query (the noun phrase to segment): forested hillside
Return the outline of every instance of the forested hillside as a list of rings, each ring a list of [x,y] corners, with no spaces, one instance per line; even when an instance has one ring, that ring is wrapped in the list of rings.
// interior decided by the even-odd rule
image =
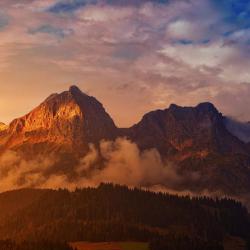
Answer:
[[[0,240],[0,249],[3,250],[72,250],[74,249],[67,244],[68,243],[64,243],[56,242],[58,243],[44,241],[32,242],[25,241],[20,243],[15,242],[10,240]]]
[[[48,240],[57,241],[62,239],[66,241],[101,241],[136,240],[147,241],[159,237],[166,237],[170,235],[184,236],[191,238],[197,238],[210,241],[221,241],[226,234],[247,238],[249,230],[249,216],[247,210],[239,203],[230,199],[215,200],[208,198],[197,198],[181,197],[159,193],[155,193],[109,184],[103,184],[96,188],[79,189],[72,192],[65,190],[22,190],[5,193],[0,195],[0,212],[1,216],[0,233],[0,239],[31,240]],[[25,201],[25,194],[31,199]],[[13,204],[13,200],[19,201]]]

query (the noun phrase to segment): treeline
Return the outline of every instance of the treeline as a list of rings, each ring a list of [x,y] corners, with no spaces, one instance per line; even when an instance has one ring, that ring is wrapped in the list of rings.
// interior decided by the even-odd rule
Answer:
[[[42,191],[39,195],[37,189],[33,200],[25,205],[23,204],[17,209],[12,209],[8,202],[8,195],[11,195],[11,200],[18,200],[19,191],[6,195],[2,204],[12,212],[0,220],[0,238],[4,239],[31,240],[35,241],[40,240],[44,240],[57,241],[62,239],[66,241],[111,241],[132,240],[149,241],[156,238],[168,236],[170,231],[176,237],[183,235],[191,239],[200,239],[206,242],[222,242],[225,235],[240,236],[238,237],[247,238],[249,231],[249,216],[247,210],[241,203],[228,199],[213,199],[204,197],[200,198],[180,197],[173,195],[143,191],[137,188],[131,189],[124,186],[120,186],[111,184],[102,184],[97,188],[90,188],[78,189],[73,192],[66,190],[60,190],[56,191],[52,190]]]
[[[58,243],[45,241],[34,242],[30,242],[26,241],[19,243],[9,240],[0,240],[0,249],[3,250],[74,250],[74,249],[70,247],[67,243],[63,243],[57,242]]]

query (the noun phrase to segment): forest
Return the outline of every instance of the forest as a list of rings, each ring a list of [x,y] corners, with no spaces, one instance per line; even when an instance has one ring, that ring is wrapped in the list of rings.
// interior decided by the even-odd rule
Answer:
[[[148,191],[111,184],[102,184],[97,188],[90,188],[76,189],[73,193],[65,189],[53,190],[43,190],[31,189],[19,190],[0,194],[0,239],[5,240],[10,239],[19,242],[31,241],[36,242],[57,242],[63,239],[65,242],[86,241],[98,242],[103,241],[125,241],[129,240],[150,242],[151,250],[211,249],[218,250],[222,249],[222,241],[226,235],[236,236],[246,240],[249,238],[250,227],[248,210],[240,203],[231,199],[214,199],[206,197],[193,198],[188,196],[179,196]],[[68,250],[62,245],[57,248],[47,248],[54,250]],[[19,248],[15,245],[12,249],[26,250],[30,248]]]
[[[166,236],[161,238],[155,239],[151,241],[149,246],[150,250],[223,250],[224,248],[222,243],[221,242],[213,241],[205,241],[197,238],[195,239],[190,238],[186,237]]]
[[[17,243],[13,241],[9,240],[0,240],[0,249],[3,250],[75,250],[66,243],[56,242],[41,241],[33,242],[24,241],[20,243]]]

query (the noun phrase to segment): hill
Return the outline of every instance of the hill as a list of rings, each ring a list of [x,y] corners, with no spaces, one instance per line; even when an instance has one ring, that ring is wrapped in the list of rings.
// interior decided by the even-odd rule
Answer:
[[[39,241],[44,240],[58,241],[62,239],[69,242],[90,241],[148,241],[161,237],[184,237],[214,242],[222,242],[225,237],[230,236],[239,237],[244,239],[248,237],[250,225],[248,212],[240,203],[229,199],[212,199],[204,197],[200,198],[181,197],[159,193],[155,193],[109,184],[103,184],[96,188],[78,189],[72,193],[66,190],[18,190],[6,193],[0,194],[0,212],[2,216],[0,222],[0,239],[29,240]],[[26,194],[30,198],[25,200]],[[17,199],[21,195],[23,199]],[[15,205],[12,200],[16,199]]]

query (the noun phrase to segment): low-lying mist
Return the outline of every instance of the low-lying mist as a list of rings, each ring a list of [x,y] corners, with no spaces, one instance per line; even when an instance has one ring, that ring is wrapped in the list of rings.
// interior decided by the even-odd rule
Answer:
[[[34,160],[25,160],[19,153],[12,151],[8,151],[0,157],[0,192],[15,189],[31,187],[34,188],[53,188],[51,189],[66,188],[71,190],[82,187],[97,186],[101,183],[109,182],[134,187],[138,187],[149,190],[158,192],[160,191],[175,194],[195,196],[200,195],[221,197],[225,196],[220,190],[212,193],[207,190],[203,190],[198,192],[191,191],[182,185],[187,179],[194,182],[202,178],[199,174],[189,173],[188,176],[178,174],[178,167],[172,163],[162,159],[158,151],[155,149],[141,151],[135,143],[125,138],[119,138],[114,141],[101,141],[97,148],[92,144],[89,145],[89,151],[79,162],[79,164],[70,166],[70,171],[66,173],[57,169],[57,172],[53,169],[57,159],[55,156],[39,157]],[[101,158],[102,160],[101,166],[98,164]]]
[[[25,160],[19,153],[12,151],[8,151],[0,157],[0,191],[27,187],[48,188],[66,188],[73,189],[77,187],[96,186],[103,182],[111,182],[130,186],[151,187],[163,185],[166,187],[173,187],[181,183],[183,177],[177,174],[175,166],[169,162],[162,160],[159,152],[155,149],[141,151],[136,144],[125,138],[119,138],[114,141],[101,141],[98,148],[91,144],[89,146],[89,153],[83,157],[78,164],[70,167],[70,173],[50,171],[53,167],[57,159],[55,156],[39,157],[34,160]],[[102,159],[102,166],[97,167],[99,159]]]
[[[233,134],[233,135],[237,137],[242,141],[246,143],[249,143],[250,141],[250,123],[242,122],[232,118],[226,117],[224,120],[226,128],[227,128],[229,132]]]

